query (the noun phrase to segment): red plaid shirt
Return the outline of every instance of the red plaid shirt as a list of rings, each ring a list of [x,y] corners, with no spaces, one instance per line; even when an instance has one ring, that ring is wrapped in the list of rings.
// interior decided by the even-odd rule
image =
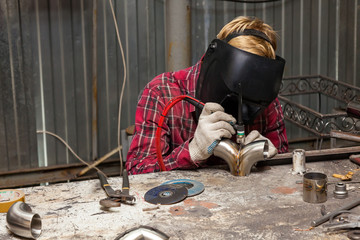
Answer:
[[[139,99],[135,117],[135,132],[127,157],[126,168],[130,174],[136,174],[161,171],[157,160],[156,151],[155,134],[158,122],[165,105],[173,98],[180,95],[186,95],[195,96],[195,87],[200,71],[201,62],[199,61],[196,65],[180,71],[164,73],[156,77],[146,85]],[[189,151],[189,142],[193,137],[197,125],[194,118],[195,107],[186,101],[180,101],[172,107],[168,113],[164,122],[161,133],[161,147],[163,155],[163,160],[167,170],[178,169],[192,169],[198,167],[190,158]],[[280,153],[286,152],[288,148],[288,144],[281,105],[276,98],[265,111],[255,119],[253,126],[246,126],[246,134],[252,130],[257,130],[264,136],[271,140]]]

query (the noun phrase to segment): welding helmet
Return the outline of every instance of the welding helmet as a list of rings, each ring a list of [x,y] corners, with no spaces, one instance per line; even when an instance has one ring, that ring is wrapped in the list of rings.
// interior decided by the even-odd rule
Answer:
[[[203,58],[199,78],[197,82],[196,93],[196,98],[204,102],[215,102],[221,104],[224,108],[226,113],[233,115],[240,122],[247,124],[252,124],[254,120],[277,96],[280,89],[285,62],[285,60],[278,56],[274,59],[250,53],[242,50],[229,44],[225,41],[218,39],[214,39],[210,44]]]

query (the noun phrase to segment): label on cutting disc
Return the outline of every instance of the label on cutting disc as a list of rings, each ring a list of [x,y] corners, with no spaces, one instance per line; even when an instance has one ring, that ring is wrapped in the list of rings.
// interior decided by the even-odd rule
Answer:
[[[176,203],[181,201],[187,197],[188,192],[186,188],[182,186],[178,186],[171,184],[167,185],[161,185],[151,189],[145,193],[144,199],[148,202],[154,204],[160,204],[164,205]]]
[[[170,184],[174,184],[183,186],[187,188],[188,192],[188,196],[194,196],[203,192],[205,188],[203,184],[200,182],[194,180],[188,179],[174,179],[176,180],[172,180],[165,182],[162,184],[160,185]]]
[[[5,190],[0,190],[0,212],[2,213],[6,213],[12,205],[16,202],[20,201],[25,202],[25,196],[24,192],[20,190],[8,189],[3,189]]]

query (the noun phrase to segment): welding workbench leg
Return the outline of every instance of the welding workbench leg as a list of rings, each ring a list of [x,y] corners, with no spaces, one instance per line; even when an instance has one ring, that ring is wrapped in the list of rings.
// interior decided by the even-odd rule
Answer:
[[[336,146],[336,138],[331,137],[330,140],[330,148],[335,148]]]
[[[317,137],[319,138],[316,138],[316,150],[321,150],[323,141],[323,138],[319,137],[321,138]]]

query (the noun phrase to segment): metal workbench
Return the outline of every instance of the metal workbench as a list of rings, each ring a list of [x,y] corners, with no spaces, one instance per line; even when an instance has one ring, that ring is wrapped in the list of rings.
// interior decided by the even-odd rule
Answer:
[[[114,239],[120,234],[132,228],[144,225],[155,228],[169,235],[171,239],[322,239],[348,239],[345,232],[328,234],[322,225],[308,231],[298,231],[309,229],[311,221],[321,217],[320,208],[322,204],[313,204],[304,202],[302,198],[302,176],[291,174],[291,165],[265,166],[255,170],[247,177],[237,177],[232,175],[223,167],[219,167],[189,171],[175,171],[129,176],[130,184],[130,193],[137,197],[137,204],[133,206],[123,205],[119,208],[103,209],[99,204],[100,199],[105,198],[105,194],[100,185],[98,180],[91,180],[22,188],[26,195],[26,201],[31,207],[33,211],[42,217],[42,233],[39,239]],[[166,181],[180,178],[185,179],[190,179],[202,182],[205,187],[205,191],[197,196],[189,197],[183,201],[170,205],[162,205],[157,209],[151,209],[157,207],[144,201],[144,194],[150,189],[157,186]],[[311,171],[318,171],[327,174],[329,183],[339,181],[331,176],[334,172],[342,174],[358,166],[347,160],[328,161],[307,163],[306,167]],[[349,197],[345,199],[337,199],[333,197],[334,184],[328,184],[328,200],[324,203],[327,211],[333,211],[346,204],[353,201],[360,196],[360,184],[350,184]],[[6,227],[6,213],[0,213],[0,239],[22,239],[13,235]],[[108,182],[115,188],[120,189],[122,182],[121,177],[111,177]],[[360,173],[356,172],[353,177],[353,181],[359,181]],[[352,209],[360,213],[360,207]]]

